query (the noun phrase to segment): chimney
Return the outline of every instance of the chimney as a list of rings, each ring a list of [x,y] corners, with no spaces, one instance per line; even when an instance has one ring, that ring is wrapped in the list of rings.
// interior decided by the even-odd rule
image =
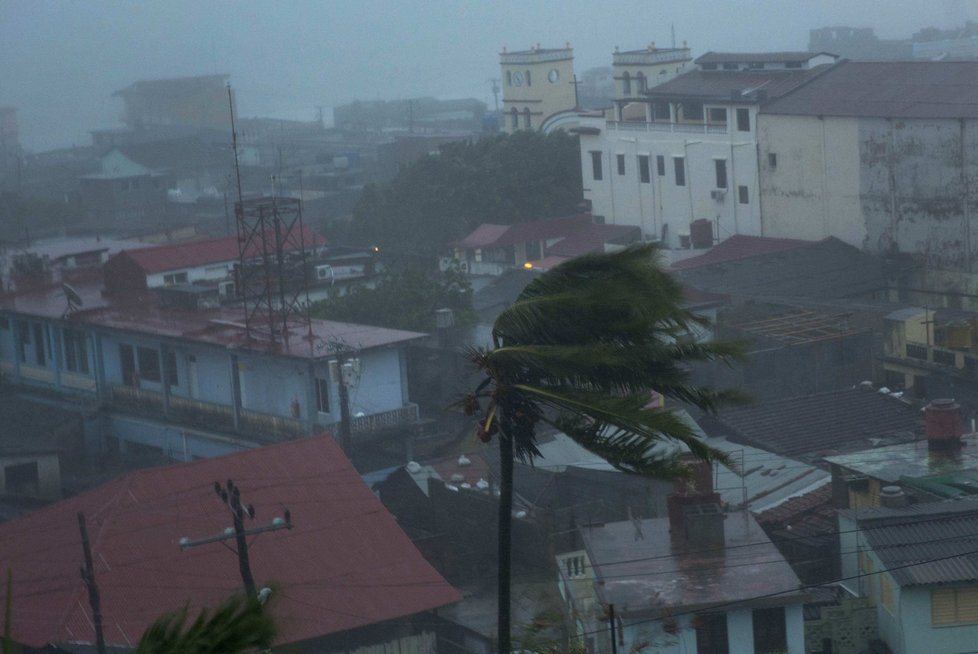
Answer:
[[[929,452],[945,452],[955,450],[961,447],[962,426],[959,405],[952,399],[933,399],[925,409],[926,434]]]
[[[902,508],[908,506],[908,499],[903,490],[900,486],[892,485],[881,487],[880,494],[880,506],[887,508]]]
[[[690,475],[673,481],[673,489],[667,498],[667,505],[671,534],[673,538],[699,548],[706,548],[723,545],[723,517],[720,495],[713,488],[713,465],[694,456],[689,456],[684,459]]]

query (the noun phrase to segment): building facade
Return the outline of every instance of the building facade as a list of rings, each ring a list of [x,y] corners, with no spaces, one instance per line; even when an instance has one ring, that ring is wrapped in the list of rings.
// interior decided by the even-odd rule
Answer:
[[[573,50],[568,44],[565,48],[544,49],[537,46],[528,50],[511,52],[504,49],[500,56],[503,97],[502,130],[508,133],[523,130],[539,130],[548,119],[559,113],[574,110],[577,106],[575,77],[573,63]]]

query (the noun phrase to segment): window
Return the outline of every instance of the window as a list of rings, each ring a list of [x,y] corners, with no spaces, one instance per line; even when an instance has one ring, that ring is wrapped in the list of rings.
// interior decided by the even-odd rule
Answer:
[[[657,173],[659,177],[665,176],[666,173],[664,155],[657,155],[656,157]]]
[[[616,154],[617,169],[618,175],[625,175],[626,171],[625,162],[625,154]]]
[[[638,87],[638,91],[641,93],[647,90],[647,83],[645,75],[641,72],[636,74],[636,79]]]
[[[135,381],[136,377],[135,372],[135,358],[133,346],[126,344],[120,344],[119,348],[120,360],[120,367],[122,375],[123,383],[130,386],[135,385]]]
[[[511,110],[511,128],[514,132],[519,129],[519,114],[517,109],[514,106]]]
[[[660,103],[654,103],[653,108],[654,116],[654,120],[670,121],[671,117],[670,103],[658,102]]]
[[[738,202],[741,204],[749,204],[749,193],[748,186],[744,185],[738,185]]]
[[[17,324],[20,353],[20,363],[26,363],[27,359],[27,355],[30,339],[30,332],[28,323],[24,322],[18,322]]]
[[[729,644],[727,626],[727,617],[725,613],[696,614],[691,621],[696,633],[697,654],[729,654]]]
[[[329,380],[322,378],[316,378],[316,387],[317,411],[321,413],[330,413],[330,391]]]
[[[785,68],[790,69],[798,69],[802,68],[802,62],[798,61],[790,61],[785,63]]]
[[[708,119],[710,123],[717,124],[727,124],[727,109],[722,107],[711,107],[708,112]]]
[[[512,72],[510,71],[506,71],[506,85],[508,86],[512,86]]]
[[[145,347],[137,347],[137,357],[139,374],[141,379],[149,381],[158,382],[161,380],[161,375],[159,354],[156,349]]]
[[[777,153],[768,153],[768,163],[769,167],[773,168],[777,168]]]
[[[651,172],[650,169],[650,160],[649,155],[638,155],[637,160],[641,183],[650,183]]]
[[[674,167],[675,184],[678,186],[686,186],[685,161],[685,157],[673,157]]]
[[[87,339],[84,333],[71,330],[66,330],[63,337],[64,345],[64,364],[67,371],[85,374],[89,374],[89,364],[87,348]]]
[[[188,273],[186,272],[165,274],[163,278],[165,286],[170,286],[180,284],[186,284],[188,281]]]
[[[740,66],[736,63],[729,63],[729,62],[723,64],[723,69],[726,70],[738,70]]]
[[[627,95],[631,93],[631,79],[629,74],[627,71],[623,73],[622,80],[622,84],[623,94]]]
[[[529,108],[525,108],[523,113],[524,123],[524,128],[528,130],[531,129],[531,112]]]
[[[529,70],[528,70],[526,71],[525,72],[525,82],[527,87],[531,86],[531,74]]]
[[[892,614],[894,614],[894,606],[892,580],[888,573],[880,573],[880,602],[886,610]]]
[[[973,624],[978,623],[978,587],[971,587],[967,588],[938,588],[931,591],[932,617],[932,625]]]
[[[704,117],[704,108],[702,103],[696,102],[682,102],[682,115],[684,120],[689,121],[702,121]]]
[[[718,66],[717,64],[713,63],[705,63],[701,65],[702,70],[717,70]]]
[[[602,167],[602,153],[599,151],[591,151],[592,175],[593,180],[598,181],[603,180]]]
[[[750,131],[750,113],[748,108],[736,108],[737,131],[748,132]]]
[[[727,189],[727,163],[725,159],[714,159],[715,166],[716,188],[721,189]]]
[[[37,461],[11,465],[4,467],[4,492],[7,494],[27,496],[36,496],[39,491],[39,469]]]
[[[178,386],[179,382],[176,355],[173,351],[167,351],[164,358],[165,374],[168,386]]]
[[[754,609],[753,616],[754,651],[757,654],[775,654],[788,651],[785,618],[785,612],[783,606],[765,609]]]
[[[35,361],[38,366],[44,366],[46,363],[45,338],[45,330],[43,325],[35,323],[32,326]]]

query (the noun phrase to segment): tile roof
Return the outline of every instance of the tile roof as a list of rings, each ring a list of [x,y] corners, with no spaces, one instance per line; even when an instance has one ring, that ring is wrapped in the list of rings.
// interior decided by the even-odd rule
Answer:
[[[978,118],[978,61],[855,62],[843,61],[788,95],[764,105],[762,113],[796,115],[903,118]]]
[[[842,513],[857,520],[862,533],[877,556],[900,586],[906,586],[978,582],[978,555],[975,551],[975,541],[978,536],[978,501],[969,499],[956,501],[919,504],[903,509],[861,509],[858,514],[849,510]]]
[[[61,641],[90,642],[94,639],[85,592],[78,571],[82,556],[76,512],[85,512],[94,557],[107,643],[130,647],[160,613],[188,606],[193,616],[202,606],[213,605],[241,588],[237,557],[216,543],[180,551],[181,537],[199,538],[219,533],[231,522],[226,508],[214,494],[214,480],[233,479],[248,502],[254,505],[260,525],[290,509],[294,528],[254,537],[248,549],[256,584],[274,587],[268,606],[280,629],[278,644],[301,641],[424,612],[460,600],[458,593],[426,562],[363,481],[331,438],[323,436],[220,457],[130,473],[95,489],[0,525],[0,560],[14,571],[14,605],[13,640],[34,647]]]
[[[809,69],[763,71],[710,71],[694,70],[676,77],[668,81],[650,88],[645,95],[651,98],[674,99],[692,98],[715,99],[730,103],[733,91],[741,93],[760,90],[766,91],[768,99],[779,97],[791,91],[810,79],[822,73],[830,65],[826,64]],[[755,103],[759,100],[752,95],[741,96],[743,102]]]
[[[709,51],[694,60],[697,65],[707,63],[743,63],[782,62],[806,62],[820,55],[829,54],[824,52],[794,51],[744,53],[718,52]]]
[[[117,256],[126,256],[133,260],[148,274],[218,263],[234,261],[238,259],[238,236],[228,236],[216,238],[163,245],[135,250],[125,250]],[[302,237],[307,247],[312,248],[320,247],[326,244],[325,239],[307,226],[303,226]]]
[[[735,602],[750,606],[751,600],[761,597],[782,605],[799,603],[802,599],[798,577],[748,512],[727,513],[724,523],[725,548],[693,549],[673,546],[669,533],[669,519],[665,518],[618,522],[580,528],[595,572],[597,588],[603,602],[615,604],[616,610],[622,615],[667,613]]]
[[[805,396],[767,401],[755,405],[721,409],[717,418],[705,417],[700,422],[711,436],[726,435],[728,439],[789,457],[817,458],[829,454],[872,449],[881,444],[917,440],[922,434],[922,421],[918,410],[905,402],[869,389],[853,388]]]
[[[789,498],[778,504],[765,509],[755,515],[759,524],[767,530],[790,530],[792,534],[801,537],[807,536],[830,535],[835,539],[837,528],[837,516],[832,501],[832,483],[823,483],[811,491]]]

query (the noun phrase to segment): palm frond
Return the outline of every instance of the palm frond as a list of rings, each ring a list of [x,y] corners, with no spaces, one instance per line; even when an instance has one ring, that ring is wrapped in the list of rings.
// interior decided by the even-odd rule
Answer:
[[[226,600],[212,610],[203,609],[191,625],[184,630],[187,617],[187,608],[161,616],[144,633],[136,649],[136,654],[219,654],[241,652],[258,647],[268,647],[275,636],[275,627],[269,615],[262,611],[260,604],[254,599],[236,596]]]

